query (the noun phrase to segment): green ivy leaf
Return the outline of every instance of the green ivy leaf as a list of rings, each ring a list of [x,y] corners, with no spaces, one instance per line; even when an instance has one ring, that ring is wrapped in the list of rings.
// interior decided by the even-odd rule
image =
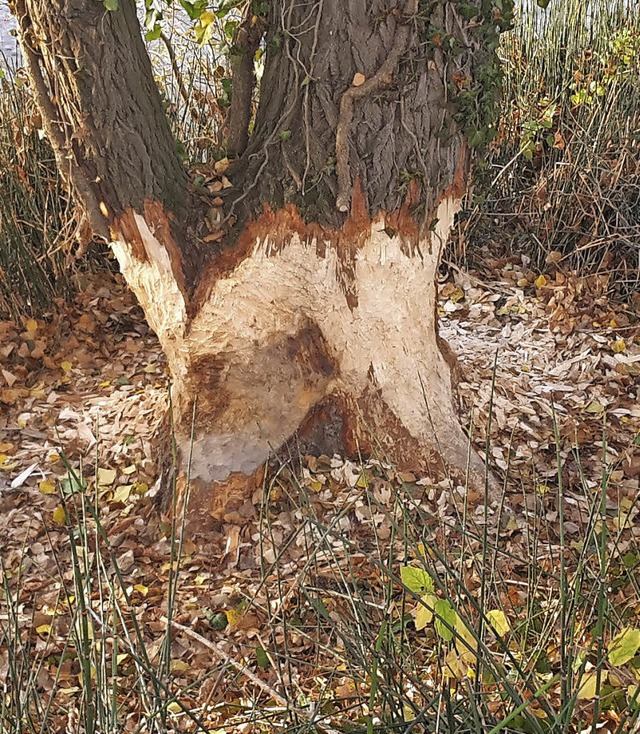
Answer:
[[[114,12],[118,10],[119,6],[119,0],[103,0],[103,4],[105,8],[107,11]]]
[[[161,35],[161,27],[159,23],[156,23],[152,29],[148,31],[145,35],[145,40],[150,41],[157,40]]]
[[[194,3],[189,0],[179,0],[180,4],[187,13],[191,21],[197,21],[200,17],[207,7],[207,0],[196,0]]]

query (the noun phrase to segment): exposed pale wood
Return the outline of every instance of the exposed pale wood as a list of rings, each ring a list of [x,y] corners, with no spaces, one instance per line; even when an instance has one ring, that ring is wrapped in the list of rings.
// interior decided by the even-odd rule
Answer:
[[[169,360],[173,376],[178,446],[184,461],[190,456],[190,475],[197,484],[201,504],[207,486],[213,497],[216,483],[232,480],[235,505],[251,495],[252,484],[242,489],[242,477],[253,475],[280,446],[290,440],[322,401],[338,396],[348,415],[344,416],[359,445],[419,467],[439,455],[449,469],[464,470],[468,459],[468,442],[458,422],[450,360],[442,353],[437,337],[436,306],[436,276],[441,250],[461,202],[447,197],[438,206],[436,227],[410,248],[401,234],[392,234],[385,217],[377,217],[359,239],[347,285],[344,276],[344,253],[329,240],[322,242],[295,231],[257,237],[251,252],[212,285],[207,299],[189,321],[183,296],[172,271],[170,258],[142,215],[134,215],[145,254],[142,259],[124,241],[112,244],[126,279],[137,294]],[[481,460],[472,454],[472,470],[481,472]],[[197,397],[195,432],[192,444],[193,401]]]
[[[455,78],[472,77],[477,52],[453,4],[444,0],[423,11],[416,0],[323,0],[312,7],[273,0],[266,15],[266,55],[256,116],[248,144],[245,136],[252,99],[252,52],[263,30],[251,20],[240,77],[248,83],[233,91],[238,108],[235,153],[247,149],[228,172],[232,184],[219,193],[220,232],[204,232],[206,194],[194,196],[170,133],[141,36],[134,0],[121,0],[117,11],[107,12],[97,0],[11,0],[20,20],[20,32],[58,159],[68,162],[69,174],[101,234],[109,240],[125,278],[137,296],[166,353],[172,377],[176,435],[181,465],[180,487],[183,492],[188,456],[197,508],[224,518],[229,508],[242,517],[265,460],[276,450],[373,452],[416,467],[464,470],[468,460],[468,440],[457,422],[453,357],[437,337],[436,276],[442,248],[465,189],[468,153],[447,92]],[[463,49],[453,62],[437,44],[423,40],[433,27],[441,28]],[[471,471],[480,479],[484,471],[480,458],[471,453]]]

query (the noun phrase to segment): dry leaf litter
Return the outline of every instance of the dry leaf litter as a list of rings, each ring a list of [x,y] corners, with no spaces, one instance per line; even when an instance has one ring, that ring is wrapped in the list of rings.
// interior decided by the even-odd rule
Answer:
[[[484,451],[490,408],[492,412],[489,450],[494,467],[507,476],[504,504],[484,507],[482,492],[407,474],[376,460],[362,466],[338,457],[307,458],[297,480],[289,467],[280,468],[264,496],[256,493],[257,516],[243,527],[220,524],[209,538],[183,540],[171,646],[171,685],[181,704],[171,709],[174,730],[194,729],[182,706],[198,711],[209,728],[251,732],[254,701],[269,701],[274,723],[283,712],[283,691],[297,691],[296,707],[309,719],[321,701],[331,701],[329,721],[366,709],[367,685],[355,691],[345,640],[349,639],[354,599],[375,626],[389,610],[381,567],[392,544],[397,565],[413,561],[423,542],[478,549],[477,535],[462,540],[459,530],[463,515],[471,529],[490,525],[500,574],[510,580],[507,603],[516,615],[526,602],[526,585],[520,578],[528,556],[527,533],[533,523],[542,528],[548,541],[536,562],[551,575],[557,563],[558,529],[556,425],[565,493],[564,533],[578,543],[601,480],[603,456],[611,470],[606,509],[621,552],[638,548],[640,338],[634,306],[614,306],[606,300],[606,279],[580,279],[559,271],[540,276],[508,263],[491,282],[458,271],[440,288],[441,333],[460,357],[462,411],[478,450]],[[170,523],[154,509],[156,429],[167,404],[167,374],[158,343],[119,276],[89,280],[77,302],[43,319],[0,323],[0,529],[3,579],[12,592],[23,642],[42,663],[37,683],[45,701],[55,687],[61,730],[69,729],[70,713],[80,694],[77,660],[61,655],[73,619],[66,589],[73,586],[67,517],[59,496],[81,477],[108,536],[107,575],[120,568],[150,659],[157,663],[167,627],[167,590],[171,556]],[[125,662],[118,670],[122,701],[135,673]],[[419,522],[402,537],[396,529],[407,508]],[[480,585],[476,566],[461,569],[470,594]],[[11,617],[6,597],[0,599],[0,620],[5,630]],[[0,680],[7,675],[6,637],[0,646]],[[134,707],[126,717],[125,731],[138,727],[140,714]],[[313,593],[323,602],[325,618],[309,607]],[[255,662],[258,647],[267,657],[267,665]],[[286,667],[278,656],[285,654],[295,665]],[[91,603],[102,603],[95,588]]]

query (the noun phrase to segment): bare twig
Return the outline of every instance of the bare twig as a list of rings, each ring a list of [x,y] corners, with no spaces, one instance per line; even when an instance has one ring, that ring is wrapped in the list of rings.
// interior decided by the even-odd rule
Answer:
[[[186,626],[171,619],[171,626],[189,636],[216,654],[219,659],[233,668],[274,699],[280,705],[287,709],[292,711],[310,721],[319,729],[327,734],[339,734],[336,730],[321,724],[316,720],[313,712],[303,710],[293,706],[282,696],[245,666],[238,662],[218,645]],[[169,620],[164,616],[160,618],[165,624],[169,624]]]
[[[173,45],[169,37],[163,32],[160,37],[164,44],[168,54],[172,71],[176,81],[180,95],[188,109],[191,116],[196,123],[200,121],[201,116],[200,113],[193,103],[193,101],[185,85],[183,76],[179,67]]]

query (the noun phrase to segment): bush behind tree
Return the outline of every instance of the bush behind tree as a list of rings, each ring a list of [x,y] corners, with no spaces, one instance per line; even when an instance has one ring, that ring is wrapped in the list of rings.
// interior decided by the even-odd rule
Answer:
[[[478,161],[475,191],[475,206],[463,227],[464,237],[453,244],[455,255],[466,257],[465,243],[502,245],[504,254],[525,254],[532,258],[532,267],[543,270],[550,251],[560,252],[567,268],[585,273],[606,272],[621,296],[637,290],[640,273],[640,55],[640,6],[625,0],[604,0],[551,2],[544,11],[530,0],[524,0],[512,31],[502,37],[502,56],[504,64],[504,111],[499,136],[488,160]]]

